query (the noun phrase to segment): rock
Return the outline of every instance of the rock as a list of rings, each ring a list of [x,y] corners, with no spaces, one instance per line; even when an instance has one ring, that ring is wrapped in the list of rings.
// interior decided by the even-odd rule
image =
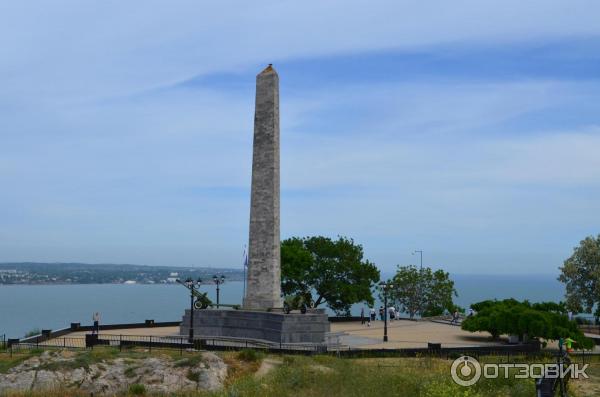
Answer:
[[[77,355],[46,352],[38,357],[33,357],[11,369],[5,374],[0,374],[0,396],[8,391],[44,390],[62,388],[78,389],[96,395],[115,394],[127,389],[131,385],[136,383],[143,384],[149,392],[164,393],[179,390],[183,391],[206,390],[214,391],[222,388],[227,375],[227,366],[220,357],[212,353],[204,352],[201,361],[193,367],[175,366],[175,362],[169,357],[150,357],[142,359],[128,359],[118,358],[113,360],[92,364],[87,367],[73,368]]]
[[[31,389],[35,379],[36,371],[30,371],[26,370],[22,372],[13,372],[6,374],[0,374],[0,395],[8,391],[23,391]]]

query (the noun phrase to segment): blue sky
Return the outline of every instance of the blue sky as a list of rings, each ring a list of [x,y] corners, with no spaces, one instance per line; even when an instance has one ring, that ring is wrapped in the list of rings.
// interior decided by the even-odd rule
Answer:
[[[59,1],[44,5],[25,1],[0,4],[0,261],[70,261],[164,265],[239,266],[248,231],[252,130],[255,74],[272,62],[281,76],[282,238],[317,234],[349,236],[364,245],[366,256],[387,272],[399,264],[416,263],[413,250],[423,249],[425,264],[459,273],[554,273],[581,238],[600,233],[600,5],[595,1],[411,2],[405,1],[231,2],[204,4],[194,1],[95,2]]]

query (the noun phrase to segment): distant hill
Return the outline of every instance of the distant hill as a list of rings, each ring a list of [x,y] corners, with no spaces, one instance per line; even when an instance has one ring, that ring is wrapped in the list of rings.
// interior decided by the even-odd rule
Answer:
[[[0,264],[0,284],[93,284],[133,282],[147,284],[165,283],[172,282],[177,278],[185,279],[189,277],[195,279],[199,278],[207,282],[212,282],[213,275],[224,275],[228,281],[243,280],[243,269],[198,267],[185,267],[155,266],[124,264],[96,264],[72,263],[4,262]]]

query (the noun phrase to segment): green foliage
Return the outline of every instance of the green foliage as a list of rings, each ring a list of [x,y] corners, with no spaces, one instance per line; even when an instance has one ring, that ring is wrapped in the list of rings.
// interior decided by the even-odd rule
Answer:
[[[563,311],[562,305],[549,302],[545,302],[537,304],[532,304],[527,301],[521,302],[514,299],[508,299],[501,301],[488,300],[477,303],[471,306],[477,313],[462,322],[462,329],[473,332],[487,331],[495,338],[502,334],[527,335],[532,338],[541,338],[549,340],[570,337],[578,342],[578,346],[588,348],[593,345],[592,341],[585,337],[578,328],[575,321],[570,321]]]
[[[312,396],[370,396],[387,397],[404,396],[437,397],[529,397],[535,389],[533,381],[529,379],[482,379],[474,386],[467,388],[455,384],[450,377],[450,361],[427,358],[416,359],[398,358],[372,359],[343,359],[330,357],[323,361],[319,356],[308,357],[294,356],[292,360],[284,356],[283,364],[275,369],[264,378],[245,377],[232,383],[220,396],[250,396],[273,397]]]
[[[38,328],[34,328],[27,332],[26,331],[25,338],[26,338],[34,336],[39,335],[41,334],[41,330]]]
[[[457,295],[453,282],[449,277],[449,273],[442,270],[433,271],[428,266],[421,269],[414,266],[398,266],[397,271],[392,280],[387,283],[392,285],[388,293],[388,299],[394,304],[400,306],[401,311],[407,312],[412,319],[415,315],[428,316],[435,316],[440,315],[446,310],[450,313],[459,308],[453,302],[453,297]]]
[[[264,357],[264,353],[251,349],[243,349],[245,350],[241,350],[237,355],[237,359],[248,362],[253,362],[260,361]]]
[[[124,371],[124,375],[128,378],[132,378],[136,376],[136,375],[135,371],[140,367],[138,366],[128,366]]]
[[[593,325],[594,323],[592,320],[584,318],[585,317],[576,316],[574,319],[578,325]]]
[[[325,303],[337,313],[348,313],[352,304],[364,301],[370,304],[374,302],[371,290],[380,277],[379,271],[373,263],[363,259],[363,248],[351,239],[340,237],[335,241],[327,237],[317,236],[318,237],[292,238],[282,241],[281,248],[282,282],[282,290],[285,295],[299,295],[309,299],[314,291],[317,294],[312,306],[316,307]]]
[[[565,260],[563,267],[560,268],[561,273],[558,279],[566,285],[566,293],[567,307],[574,312],[584,312],[591,313],[595,306],[596,308],[595,314],[596,318],[600,317],[600,234],[595,238],[592,236],[588,237],[581,241],[579,246],[574,248],[574,252],[571,257]]]
[[[186,378],[194,382],[198,382],[197,383],[200,381],[201,373],[197,371],[192,371],[192,369],[188,369],[187,373],[186,374]]]
[[[358,359],[340,358],[333,356],[318,356],[284,355],[282,359],[283,363],[261,378],[255,376],[256,365],[241,365],[251,370],[233,376],[231,371],[223,389],[212,391],[198,389],[186,391],[173,390],[166,393],[150,393],[144,385],[139,384],[131,385],[129,389],[114,395],[121,397],[136,395],[183,397],[267,397],[326,396],[330,397],[363,396],[393,397],[398,396],[433,397],[529,397],[534,393],[535,385],[533,379],[517,379],[513,377],[492,379],[482,378],[476,385],[467,388],[457,385],[451,380],[450,371],[451,360],[426,357],[420,358],[372,358]],[[78,389],[74,384],[71,389],[66,383],[61,387],[51,390],[35,390],[19,392],[9,392],[9,397],[90,397],[89,393]],[[505,362],[505,356],[481,356],[480,363]],[[595,383],[600,376],[597,365],[591,365],[586,372],[593,373],[589,380]],[[197,381],[199,372],[193,372],[191,368],[187,374],[188,380]],[[511,358],[517,362],[532,362],[524,356]],[[537,357],[533,362],[554,362],[554,356],[542,361]],[[0,355],[0,363],[11,358],[7,355]],[[131,358],[131,353],[120,353],[119,357]],[[599,358],[589,357],[585,359],[597,363]],[[177,359],[180,353],[176,353],[172,359]],[[148,357],[148,352],[138,357]],[[587,394],[572,394],[578,396],[591,395]]]
[[[146,394],[146,389],[144,385],[142,384],[133,384],[129,386],[129,394],[137,396],[141,396]]]
[[[204,358],[203,358],[202,354],[195,354],[190,357],[185,358],[177,361],[174,365],[174,367],[194,367],[203,362]]]

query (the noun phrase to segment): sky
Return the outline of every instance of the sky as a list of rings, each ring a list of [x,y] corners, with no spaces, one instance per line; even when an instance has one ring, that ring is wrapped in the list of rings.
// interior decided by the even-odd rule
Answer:
[[[419,264],[415,250],[423,250],[423,264],[455,273],[554,274],[583,237],[600,234],[600,4],[596,1],[305,1],[59,1],[45,2],[0,2],[0,262],[19,261],[108,263],[192,266],[241,267],[243,247],[248,238],[255,76],[271,62],[280,76],[281,146],[281,236],[346,235],[362,245],[367,258],[389,273],[398,265]]]

